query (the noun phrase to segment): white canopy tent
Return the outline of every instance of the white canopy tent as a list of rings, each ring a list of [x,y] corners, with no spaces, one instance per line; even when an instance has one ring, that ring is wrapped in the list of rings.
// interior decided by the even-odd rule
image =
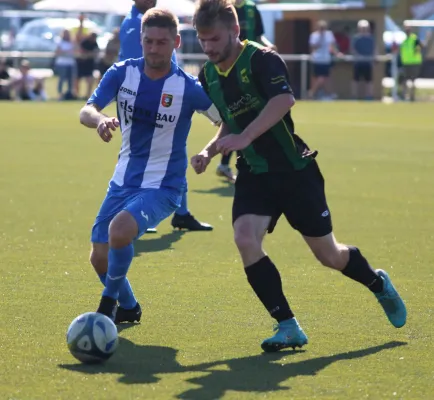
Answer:
[[[133,2],[126,0],[70,0],[66,1],[62,0],[43,0],[36,3],[34,7],[37,10],[63,11],[68,12],[100,13],[107,14],[111,14],[126,15],[131,9]],[[193,16],[195,7],[193,2],[189,0],[157,0],[157,7],[169,9],[179,17],[189,17]]]

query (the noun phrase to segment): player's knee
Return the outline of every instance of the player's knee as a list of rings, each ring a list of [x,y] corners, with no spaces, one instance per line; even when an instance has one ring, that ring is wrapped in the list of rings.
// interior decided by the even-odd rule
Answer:
[[[234,235],[234,239],[236,244],[238,248],[241,252],[246,252],[250,250],[255,250],[257,247],[261,247],[261,244],[255,234],[251,231],[240,229],[239,229],[235,231]]]
[[[130,244],[138,233],[138,229],[137,224],[132,216],[128,213],[119,213],[113,220],[110,224],[109,229],[109,243],[110,247],[117,248],[125,247]]]
[[[119,248],[124,247],[131,243],[132,239],[127,230],[126,230],[121,227],[110,227],[109,232],[109,243],[110,247],[115,248]]]

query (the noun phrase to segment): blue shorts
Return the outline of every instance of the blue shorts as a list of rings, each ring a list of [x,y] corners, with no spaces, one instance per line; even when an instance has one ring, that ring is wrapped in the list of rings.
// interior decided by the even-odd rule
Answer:
[[[179,207],[181,200],[181,192],[175,189],[164,188],[156,189],[109,189],[99,211],[92,229],[91,241],[94,243],[108,243],[109,233],[109,226],[114,217],[123,210],[128,211],[134,218],[138,225],[138,234],[136,239],[143,235],[148,228],[157,226],[161,222],[168,217]]]
[[[330,74],[331,64],[327,64],[313,63],[313,75],[316,77],[329,77]]]

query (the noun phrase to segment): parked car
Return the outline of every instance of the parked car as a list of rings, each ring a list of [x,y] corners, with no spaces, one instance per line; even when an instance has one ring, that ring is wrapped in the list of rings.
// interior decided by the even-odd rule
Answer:
[[[13,46],[13,50],[22,51],[53,52],[55,51],[60,40],[60,36],[64,29],[68,29],[74,32],[79,28],[79,20],[75,18],[42,18],[26,23],[18,33]],[[53,58],[45,58],[38,57],[30,59],[33,68],[50,68],[53,63]],[[87,31],[91,31],[99,34],[101,30],[97,24],[89,20],[85,20],[84,27]]]
[[[31,9],[33,8],[33,4],[31,0],[0,0],[0,10],[16,10],[23,9],[21,10],[27,9]]]
[[[17,34],[24,24],[33,20],[43,18],[65,17],[64,13],[60,12],[45,12],[30,10],[0,10],[0,50],[6,51],[10,49]]]

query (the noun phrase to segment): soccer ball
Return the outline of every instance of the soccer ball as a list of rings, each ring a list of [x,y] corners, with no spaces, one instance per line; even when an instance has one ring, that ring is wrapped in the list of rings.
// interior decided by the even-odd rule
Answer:
[[[67,334],[67,342],[69,350],[74,357],[83,363],[90,364],[102,363],[111,357],[114,353],[118,345],[118,335],[116,326],[110,318],[102,314],[94,312],[89,312],[79,316],[73,320],[68,329]]]

